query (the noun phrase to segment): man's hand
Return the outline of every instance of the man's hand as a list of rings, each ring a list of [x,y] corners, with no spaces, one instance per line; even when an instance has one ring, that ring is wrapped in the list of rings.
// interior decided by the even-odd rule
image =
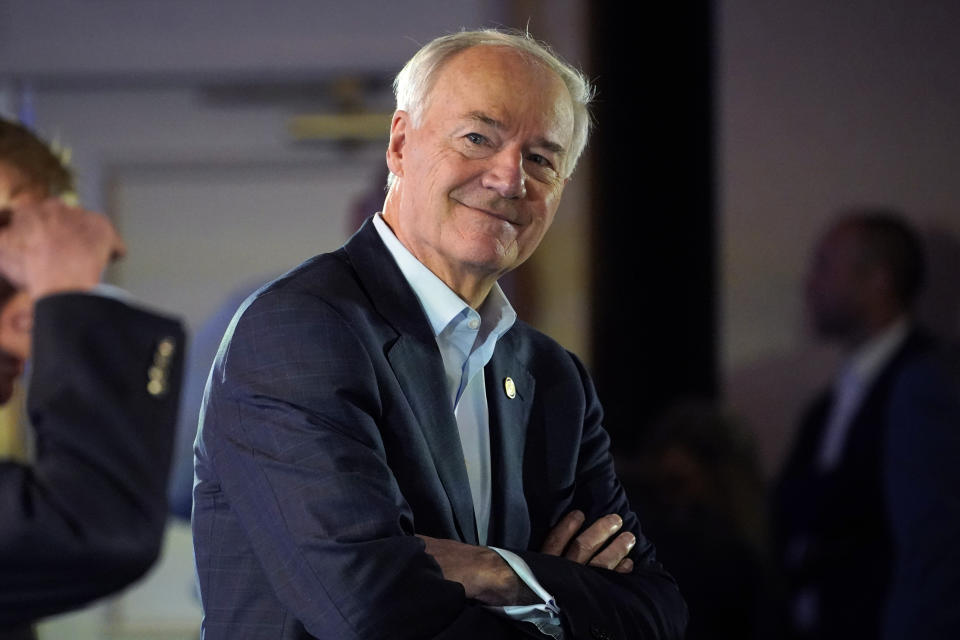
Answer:
[[[626,556],[636,543],[636,537],[630,532],[623,532],[604,548],[604,544],[622,527],[622,518],[616,514],[610,514],[600,518],[577,537],[573,537],[584,523],[585,517],[581,511],[575,510],[569,513],[549,532],[541,551],[546,554],[565,557],[575,562],[604,568],[623,573],[632,573],[634,562]]]
[[[123,242],[107,218],[101,214],[66,205],[56,198],[50,198],[38,203],[18,206],[0,211],[0,273],[16,286],[25,290],[35,300],[45,295],[62,292],[90,290],[99,283],[103,270],[109,262],[125,253]]]
[[[421,535],[417,536],[426,543],[426,552],[433,557],[440,566],[444,579],[460,583],[464,588],[467,597],[493,606],[527,605],[539,602],[536,596],[497,553],[488,547],[477,546],[446,539],[439,539]]]

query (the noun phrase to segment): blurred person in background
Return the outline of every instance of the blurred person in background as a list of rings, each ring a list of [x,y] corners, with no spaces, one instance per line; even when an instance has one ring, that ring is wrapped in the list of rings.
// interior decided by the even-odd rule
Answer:
[[[960,490],[960,392],[935,341],[914,321],[913,310],[924,279],[924,255],[919,237],[900,214],[878,208],[845,212],[824,234],[817,246],[807,279],[806,296],[812,328],[820,338],[837,343],[845,352],[845,362],[830,386],[817,397],[804,414],[795,443],[776,486],[773,509],[778,558],[786,584],[793,639],[960,638]]]
[[[0,460],[0,638],[31,638],[30,623],[38,618],[72,609],[126,586],[144,573],[158,556],[166,518],[166,488],[179,390],[184,335],[180,323],[95,291],[107,262],[125,252],[122,241],[104,215],[69,206],[60,198],[73,188],[70,172],[44,142],[20,125],[0,119],[0,404],[9,401],[15,382],[30,363],[26,407],[35,443],[29,461]]]
[[[687,400],[675,404],[650,426],[634,453],[617,455],[617,470],[633,506],[643,520],[646,532],[657,541],[658,556],[676,578],[691,611],[686,640],[779,638],[780,621],[769,552],[765,504],[765,486],[753,442],[736,421],[709,401]]]

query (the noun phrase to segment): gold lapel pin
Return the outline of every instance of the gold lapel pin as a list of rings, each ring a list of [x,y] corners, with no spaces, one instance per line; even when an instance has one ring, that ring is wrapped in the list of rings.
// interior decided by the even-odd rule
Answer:
[[[511,377],[506,377],[504,380],[504,389],[506,394],[508,398],[513,399],[516,397],[516,387],[514,382]]]

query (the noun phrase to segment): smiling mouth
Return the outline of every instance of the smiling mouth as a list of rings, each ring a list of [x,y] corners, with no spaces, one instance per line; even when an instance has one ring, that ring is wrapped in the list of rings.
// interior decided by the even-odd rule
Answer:
[[[456,199],[453,200],[464,207],[465,207],[482,213],[515,226],[520,226],[521,223],[516,220],[516,216],[511,216],[506,213],[499,212],[495,210],[479,206],[474,206]]]

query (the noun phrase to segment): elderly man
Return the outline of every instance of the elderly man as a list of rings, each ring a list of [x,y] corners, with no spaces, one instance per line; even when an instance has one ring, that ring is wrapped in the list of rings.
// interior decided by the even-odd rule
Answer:
[[[387,152],[391,183],[383,208],[340,251],[314,258],[262,289],[242,306],[225,339],[210,378],[197,446],[194,531],[207,639],[248,637],[349,639],[563,637],[568,638],[672,638],[681,636],[687,612],[675,585],[656,561],[613,471],[598,400],[582,364],[558,344],[518,321],[496,280],[531,256],[548,228],[587,136],[589,88],[581,75],[527,36],[480,30],[440,38],[423,47],[396,77],[397,102]]]
[[[30,637],[29,621],[76,607],[125,586],[143,574],[158,555],[166,519],[165,490],[176,412],[183,333],[177,322],[135,308],[113,298],[91,293],[109,259],[124,250],[118,235],[104,216],[63,204],[57,197],[70,186],[71,176],[45,144],[20,125],[0,120],[0,283],[0,403],[6,402],[29,357],[30,369],[27,410],[35,432],[36,456],[30,465],[0,460],[0,638]]]
[[[900,215],[884,210],[868,209],[849,212],[830,227],[817,246],[807,284],[807,302],[816,334],[845,348],[846,360],[834,383],[814,401],[804,416],[794,448],[778,482],[774,513],[780,562],[787,582],[792,637],[810,639],[871,638],[960,638],[960,551],[960,392],[933,340],[913,321],[912,310],[924,277],[921,241]]]

